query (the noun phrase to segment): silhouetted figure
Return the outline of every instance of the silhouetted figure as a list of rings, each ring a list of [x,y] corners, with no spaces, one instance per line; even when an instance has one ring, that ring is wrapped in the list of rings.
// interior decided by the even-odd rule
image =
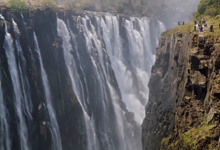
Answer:
[[[210,32],[213,32],[213,25],[211,25],[210,28]]]
[[[194,23],[195,21],[195,26],[197,24],[197,20],[195,19]]]
[[[183,21],[182,25],[186,24],[184,23]]]
[[[178,22],[178,27],[180,24],[180,22]]]

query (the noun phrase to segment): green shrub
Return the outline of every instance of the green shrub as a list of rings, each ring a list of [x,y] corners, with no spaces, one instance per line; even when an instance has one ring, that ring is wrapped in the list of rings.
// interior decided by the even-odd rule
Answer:
[[[26,12],[27,5],[24,0],[9,0],[7,6],[12,9],[12,10],[17,12],[21,14]]]
[[[208,15],[213,17],[217,15],[218,15],[219,11],[218,12],[217,8],[210,8],[205,10],[205,15]]]
[[[200,13],[196,12],[194,12],[193,15],[193,19],[201,19],[202,17],[202,15]]]
[[[162,145],[167,146],[169,141],[169,139],[167,138],[163,138],[161,142]]]
[[[198,6],[198,10],[197,8],[199,14],[202,15],[209,15],[213,17],[214,16],[218,15],[220,10],[220,1],[218,0],[201,0]]]

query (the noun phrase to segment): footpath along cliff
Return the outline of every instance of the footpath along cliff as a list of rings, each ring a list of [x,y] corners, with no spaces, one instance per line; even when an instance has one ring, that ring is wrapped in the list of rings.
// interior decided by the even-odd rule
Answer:
[[[220,71],[220,37],[208,31],[202,32],[192,31],[193,23],[190,23],[191,27],[191,32],[184,31],[186,34],[182,33],[183,28],[188,28],[189,24],[175,28],[162,33],[156,55],[156,61],[152,69],[152,73],[149,84],[150,93],[149,97],[149,101],[146,107],[146,116],[142,126],[142,144],[144,150],[187,149],[219,149],[220,123],[219,125],[220,105]]]

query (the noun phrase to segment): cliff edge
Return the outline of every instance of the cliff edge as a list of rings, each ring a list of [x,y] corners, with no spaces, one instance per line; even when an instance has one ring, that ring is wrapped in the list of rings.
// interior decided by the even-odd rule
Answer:
[[[159,45],[157,49],[156,57],[156,61],[152,69],[152,73],[149,85],[150,92],[149,101],[146,107],[146,116],[142,125],[142,144],[144,150],[172,149],[218,149],[219,141],[219,134],[220,128],[219,121],[220,105],[219,101],[220,97],[220,77],[219,73],[220,65],[220,41],[219,36],[215,36],[210,33],[199,32],[195,31],[186,33],[185,35],[179,32],[166,36],[171,31],[166,31],[161,36]]]

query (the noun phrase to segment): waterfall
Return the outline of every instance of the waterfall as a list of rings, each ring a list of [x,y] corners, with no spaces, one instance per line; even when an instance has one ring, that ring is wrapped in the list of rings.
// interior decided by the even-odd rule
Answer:
[[[21,89],[23,97],[22,98],[24,102],[23,105],[25,108],[25,112],[29,119],[32,119],[31,113],[32,111],[32,105],[30,92],[29,81],[28,81],[26,73],[27,67],[26,61],[23,55],[23,54],[19,39],[19,31],[17,25],[13,19],[12,20],[13,24],[13,28],[15,37],[15,41],[17,52],[18,67],[20,78],[21,85]]]
[[[82,18],[82,26],[84,30],[84,35],[86,39],[86,46],[93,64],[95,70],[93,71],[97,74],[96,76],[100,84],[99,86],[101,87],[99,91],[101,93],[100,98],[101,96],[101,107],[104,107],[104,110],[99,110],[102,111],[107,116],[111,115],[115,115],[115,119],[114,130],[117,132],[116,135],[112,135],[108,134],[108,130],[111,130],[111,127],[109,125],[104,123],[111,121],[106,119],[108,119],[103,116],[103,120],[104,124],[100,122],[100,126],[104,126],[104,130],[103,131],[105,134],[107,141],[109,141],[105,147],[107,147],[110,149],[120,149],[125,150],[140,149],[141,145],[131,137],[133,135],[132,130],[132,126],[129,126],[129,122],[125,119],[124,113],[126,113],[120,108],[119,103],[120,95],[116,91],[114,87],[111,82],[111,78],[112,74],[111,71],[113,71],[108,60],[108,55],[106,51],[103,47],[97,31],[96,32],[95,28],[91,22],[89,17],[85,16],[85,18]],[[113,105],[113,114],[109,114],[107,110],[112,108],[108,108],[110,104],[109,105],[109,100],[111,100]],[[115,143],[114,139],[112,137],[117,136],[119,143]],[[101,18],[96,17],[97,21],[97,25],[99,23],[99,19],[103,19]],[[98,55],[98,61],[96,61],[96,55]],[[108,91],[110,93],[109,98],[107,95]],[[131,131],[131,133],[125,133],[129,131]],[[110,141],[113,144],[109,145]],[[100,70],[103,72],[105,73],[101,73]],[[99,123],[97,120],[97,124]],[[90,31],[89,29],[90,26]]]
[[[84,117],[86,128],[88,138],[87,139],[87,144],[90,148],[95,150],[99,150],[99,145],[94,129],[95,131],[94,126],[92,121],[90,121],[90,118],[88,114],[88,111],[85,100],[84,90],[82,86],[75,62],[75,61],[71,53],[73,50],[71,44],[69,43],[70,41],[70,35],[66,25],[62,20],[58,19],[57,20],[58,35],[62,37],[63,39],[63,50],[65,62],[68,69],[68,71],[71,81],[72,86],[75,93],[83,110]],[[72,37],[74,38],[74,34]],[[75,48],[77,49],[77,45]]]
[[[10,134],[9,127],[7,119],[7,111],[5,105],[4,99],[3,96],[2,85],[1,83],[2,79],[1,70],[0,73],[0,149],[3,150],[11,150],[11,141],[9,137]],[[1,14],[0,17],[2,17],[3,19],[3,17]],[[8,26],[4,27],[7,28],[7,27]],[[4,30],[7,31],[7,29]]]
[[[102,18],[101,24],[103,31],[103,37],[105,41],[108,54],[111,60],[112,64],[122,95],[122,100],[126,103],[128,110],[135,113],[135,120],[140,124],[141,124],[145,115],[145,106],[147,102],[148,89],[147,85],[150,75],[151,67],[154,62],[154,57],[151,51],[151,43],[149,33],[149,20],[146,18],[137,19],[139,18],[131,18],[131,20],[124,20],[125,24],[126,31],[128,39],[129,46],[128,50],[122,47],[122,40],[119,34],[119,25],[118,20],[116,16],[109,16],[109,15],[105,17],[106,23]],[[134,28],[133,24],[136,19],[137,21],[137,25],[140,31]],[[124,51],[128,51],[129,55],[125,55]]]
[[[7,110],[5,106],[4,98],[3,97],[2,82],[1,83],[2,79],[2,75],[0,70],[0,149],[3,150],[11,150],[11,141],[9,137],[10,135],[9,127],[7,117]],[[7,27],[5,23],[5,30],[7,34]],[[4,18],[0,13],[0,18],[1,18],[5,19]]]
[[[41,56],[41,54],[38,43],[37,38],[35,33],[33,33],[34,37],[35,47],[36,54],[37,53],[40,64],[40,68],[42,81],[45,94],[46,106],[48,111],[50,122],[49,120],[51,135],[52,133],[52,149],[55,150],[62,150],[61,139],[60,135],[59,126],[57,121],[55,112],[53,108],[53,106],[51,94],[49,84],[47,77],[47,75],[44,68],[43,63]]]
[[[2,90],[1,79],[0,82],[0,149],[3,150],[11,150],[11,142],[9,138],[9,127],[6,114],[7,112],[7,110],[6,110],[4,101],[3,96]]]
[[[102,150],[142,150],[141,137],[141,126],[145,113],[145,107],[148,101],[148,84],[151,73],[151,67],[154,63],[155,59],[155,44],[158,40],[160,33],[166,30],[162,22],[144,17],[140,18],[132,17],[117,16],[106,13],[100,13],[87,12],[87,13],[72,17],[63,17],[67,20],[62,20],[57,17],[57,22],[38,31],[37,26],[42,23],[36,16],[32,21],[21,15],[21,22],[15,22],[12,18],[12,30],[7,31],[7,20],[5,23],[4,52],[0,58],[3,65],[0,71],[0,150],[10,150],[16,148],[19,150],[44,149],[52,150],[73,149]],[[8,86],[3,86],[1,82],[9,84]],[[14,104],[12,111],[10,104]],[[4,57],[6,57],[7,63],[4,62]],[[51,29],[49,33],[44,33]],[[8,75],[10,79],[5,79]],[[45,128],[41,128],[42,123]],[[17,134],[12,133],[17,130]],[[32,24],[37,22],[36,26]],[[42,130],[46,130],[43,134]]]
[[[24,18],[22,14],[21,15],[22,19],[23,27],[25,34],[26,40],[29,41],[29,37],[28,33],[27,24],[24,20]],[[29,45],[28,44],[28,49],[31,55],[31,58],[33,61],[35,71],[37,71],[35,64],[36,64],[34,57],[34,56],[31,49]]]
[[[158,37],[159,37],[162,32],[166,31],[165,25],[161,22],[159,21],[158,20],[159,24],[159,32],[160,30]]]
[[[71,29],[69,21],[67,19],[67,26],[61,19],[57,19],[57,26],[58,36],[61,36],[63,40],[63,44],[62,44],[65,62],[71,81],[72,87],[83,110],[87,136],[87,149],[96,150],[102,149],[105,147],[107,149],[116,149],[125,150],[142,149],[141,144],[140,126],[145,115],[145,105],[147,104],[148,90],[147,84],[149,80],[151,68],[155,60],[155,56],[152,52],[150,34],[150,28],[149,24],[150,20],[147,18],[130,18],[130,20],[123,19],[124,25],[129,46],[125,47],[123,42],[124,40],[120,35],[119,17],[106,14],[106,15],[102,17],[95,16],[95,25],[91,22],[91,18],[87,16],[83,17],[78,17],[77,22],[77,29],[84,35],[86,51],[84,52],[78,48],[77,40],[75,35]],[[91,62],[92,77],[94,73],[95,86],[96,97],[94,100],[88,89],[90,82],[87,73],[87,65],[82,56],[84,56],[88,54],[86,62]],[[121,98],[126,105],[128,110],[134,113],[135,121],[139,124],[137,128],[139,134],[135,134],[135,127],[129,123],[125,116],[126,112],[121,108],[120,103]],[[112,75],[116,75],[115,76],[119,85],[120,93],[118,93],[112,81]],[[91,103],[96,103],[98,107],[94,107]],[[99,37],[103,37],[103,42]],[[113,132],[112,125],[114,126],[114,132]],[[113,118],[115,120],[109,120]]]
[[[7,29],[7,25],[5,22],[5,33],[6,33],[5,37],[4,46],[3,46],[6,51],[7,61],[8,61],[9,69],[13,86],[14,96],[14,103],[16,111],[18,118],[19,123],[18,124],[18,132],[20,140],[20,146],[22,150],[28,150],[28,138],[27,127],[23,113],[23,105],[22,101],[23,97],[22,95],[21,86],[19,78],[19,72],[17,67],[15,55],[15,51],[13,46],[13,42],[10,34],[8,33]],[[18,41],[16,41],[17,43],[18,45]]]

